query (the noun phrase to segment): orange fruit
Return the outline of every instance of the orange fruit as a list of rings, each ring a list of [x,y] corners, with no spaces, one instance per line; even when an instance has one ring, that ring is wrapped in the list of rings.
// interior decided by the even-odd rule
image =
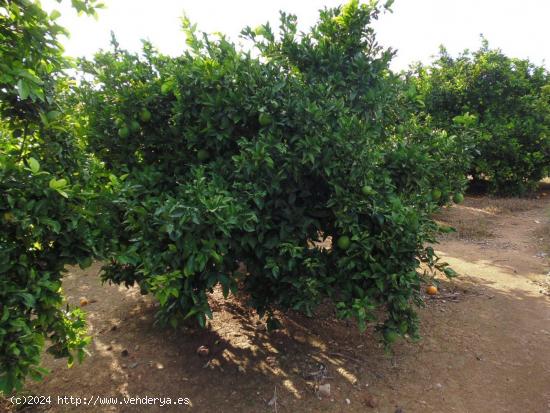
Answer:
[[[437,286],[431,285],[426,288],[426,293],[430,295],[436,295],[438,292]]]

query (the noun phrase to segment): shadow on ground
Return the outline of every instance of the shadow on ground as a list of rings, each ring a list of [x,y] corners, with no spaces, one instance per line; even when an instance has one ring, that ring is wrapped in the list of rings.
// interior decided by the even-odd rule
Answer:
[[[353,324],[334,319],[330,306],[324,306],[314,319],[291,313],[282,317],[283,329],[269,334],[255,315],[234,298],[224,302],[219,291],[212,298],[215,315],[207,330],[182,329],[168,330],[154,327],[155,304],[136,290],[112,286],[102,287],[94,273],[98,270],[96,265],[92,272],[72,271],[65,283],[66,294],[73,303],[83,296],[92,302],[87,307],[93,340],[91,354],[82,365],[67,369],[62,360],[45,359],[45,364],[53,370],[44,382],[30,384],[28,389],[36,394],[56,396],[123,396],[189,398],[193,406],[147,406],[107,405],[88,407],[88,411],[145,412],[190,410],[200,412],[275,412],[275,403],[270,403],[277,388],[277,412],[395,412],[399,407],[405,412],[489,412],[546,411],[550,402],[550,361],[546,355],[550,339],[550,308],[548,298],[520,289],[503,290],[481,280],[466,277],[459,281],[441,283],[439,296],[427,299],[427,305],[421,312],[423,339],[417,343],[401,342],[394,346],[393,354],[386,353],[371,330],[361,335]],[[320,398],[316,392],[316,382],[331,384],[331,396]],[[53,405],[49,411],[72,412],[76,407]],[[203,344],[211,350],[207,357],[197,356],[196,351]]]
[[[416,343],[405,341],[397,342],[392,353],[386,352],[371,328],[361,335],[354,324],[335,319],[330,305],[321,306],[316,317],[309,318],[291,312],[281,317],[283,329],[268,334],[263,322],[235,297],[224,301],[219,290],[211,297],[214,316],[206,330],[183,328],[175,330],[158,328],[154,324],[155,304],[149,297],[141,296],[138,289],[100,285],[98,263],[86,271],[71,269],[63,284],[69,303],[77,306],[82,296],[90,302],[86,307],[93,340],[89,356],[82,365],[68,369],[63,361],[44,356],[44,364],[53,371],[42,383],[28,383],[27,391],[39,395],[80,397],[85,398],[122,396],[188,398],[193,406],[115,405],[78,406],[78,410],[98,412],[277,412],[497,412],[550,412],[550,301],[541,282],[549,270],[549,262],[540,254],[536,239],[547,216],[548,198],[541,192],[541,200],[509,200],[468,197],[463,205],[445,209],[439,217],[445,223],[460,222],[462,235],[443,240],[436,248],[462,276],[453,281],[441,280],[439,295],[426,298],[426,307],[420,310],[422,340]],[[75,405],[53,405],[47,410],[54,412],[75,412]],[[330,395],[320,396],[316,390],[318,384],[330,384]],[[198,346],[208,346],[208,357],[196,353]]]

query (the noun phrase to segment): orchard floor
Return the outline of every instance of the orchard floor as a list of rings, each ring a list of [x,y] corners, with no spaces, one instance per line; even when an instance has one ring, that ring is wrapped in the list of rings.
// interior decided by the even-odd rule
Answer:
[[[550,412],[550,254],[550,185],[545,185],[538,199],[526,200],[467,197],[464,203],[445,209],[436,219],[458,227],[458,233],[445,236],[436,248],[461,276],[453,281],[441,280],[439,295],[427,298],[427,306],[420,310],[422,340],[417,343],[402,341],[394,345],[393,354],[386,354],[371,331],[361,335],[352,323],[335,320],[328,305],[313,320],[296,314],[283,316],[283,330],[269,334],[255,315],[234,299],[224,302],[218,292],[213,297],[214,317],[208,330],[164,330],[153,326],[155,303],[135,290],[117,286],[101,286],[98,277],[99,263],[84,271],[72,268],[63,285],[71,305],[78,305],[81,296],[90,301],[86,307],[93,341],[89,348],[91,355],[81,364],[68,369],[63,361],[44,357],[44,364],[53,371],[42,383],[28,383],[27,391],[32,394],[52,396],[52,405],[44,410],[55,412],[167,412],[184,411],[207,412],[480,412]],[[130,406],[122,404],[89,407],[57,404],[57,395],[87,398],[116,396],[189,398],[193,406]],[[320,396],[316,390],[315,380],[330,384],[330,396]],[[206,357],[197,355],[196,350],[201,345],[209,346],[210,354]]]

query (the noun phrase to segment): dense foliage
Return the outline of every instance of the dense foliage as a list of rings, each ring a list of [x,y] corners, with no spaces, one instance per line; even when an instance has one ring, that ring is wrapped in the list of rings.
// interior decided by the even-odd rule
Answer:
[[[61,72],[70,65],[63,55],[57,37],[65,32],[55,21],[59,13],[46,14],[37,3],[25,0],[0,0],[0,392],[8,393],[21,387],[24,378],[29,375],[35,378],[41,377],[46,371],[39,367],[41,351],[47,339],[51,353],[57,356],[68,357],[71,364],[75,353],[81,359],[87,339],[83,313],[79,309],[73,310],[66,308],[61,289],[61,278],[65,263],[89,265],[94,247],[93,239],[95,227],[86,208],[89,196],[77,182],[84,181],[85,169],[76,134],[78,126],[64,102],[69,96],[69,81]],[[75,0],[73,4],[81,11],[92,14],[95,2]]]
[[[103,280],[129,286],[137,283],[144,294],[153,294],[160,303],[158,321],[175,326],[187,319],[203,325],[212,314],[207,296],[219,284],[225,294],[239,294],[275,327],[274,310],[291,308],[311,315],[322,301],[332,301],[339,317],[355,319],[362,330],[373,321],[387,344],[401,336],[418,337],[415,307],[422,304],[420,289],[424,277],[437,269],[452,277],[456,274],[434,254],[435,233],[442,230],[431,218],[432,213],[452,201],[461,202],[467,174],[490,180],[493,190],[523,192],[549,170],[548,110],[550,93],[546,71],[487,48],[452,59],[444,52],[435,64],[401,76],[388,69],[395,52],[378,45],[372,23],[388,5],[362,4],[354,0],[339,8],[322,10],[317,24],[306,33],[297,34],[296,17],[282,13],[277,34],[268,24],[243,30],[242,35],[254,48],[254,53],[242,51],[224,37],[201,35],[185,17],[182,21],[189,48],[179,57],[167,57],[145,42],[141,55],[121,50],[113,36],[113,49],[79,61],[82,78],[78,84],[65,73],[73,64],[64,57],[58,38],[66,32],[55,22],[60,13],[45,14],[38,2],[27,0],[0,0],[0,393],[20,388],[26,376],[41,378],[40,355],[45,343],[54,355],[81,359],[88,340],[83,312],[66,307],[60,284],[66,264],[90,265],[93,258],[105,259]],[[71,0],[77,10],[91,15],[100,4],[93,0]]]
[[[439,58],[430,66],[416,68],[416,84],[425,103],[425,108],[439,127],[448,128],[454,117],[469,114],[477,118],[475,127],[479,136],[472,149],[473,161],[470,173],[475,180],[487,180],[490,191],[510,195],[521,195],[533,190],[539,181],[550,173],[550,74],[542,67],[538,67],[526,60],[510,58],[497,49],[490,49],[485,39],[481,48],[473,53],[466,51],[454,59],[442,48]]]
[[[183,19],[190,50],[177,58],[162,56],[146,43],[142,57],[119,49],[114,40],[114,51],[99,53],[94,60],[81,62],[86,75],[81,92],[88,120],[87,135],[90,150],[96,152],[114,175],[125,176],[118,183],[111,224],[120,243],[110,251],[111,260],[103,278],[128,285],[138,282],[143,293],[153,293],[160,302],[159,320],[174,325],[193,317],[202,325],[211,314],[207,294],[220,283],[225,294],[241,290],[262,316],[266,312],[271,323],[273,308],[291,308],[310,314],[326,297],[335,303],[339,317],[356,318],[361,328],[385,312],[380,328],[389,343],[400,335],[417,335],[415,305],[421,304],[419,264],[424,261],[454,275],[427,245],[438,228],[429,215],[444,202],[436,186],[452,196],[463,189],[463,171],[454,172],[455,164],[447,159],[456,148],[455,135],[429,129],[424,121],[414,121],[408,106],[418,104],[415,90],[406,93],[402,82],[387,68],[393,53],[377,46],[370,24],[380,14],[377,6],[351,2],[342,8],[322,11],[319,23],[301,38],[296,33],[295,17],[282,14],[279,37],[274,35],[268,25],[242,32],[260,49],[260,58],[238,50],[222,36],[216,39],[197,34],[193,25]],[[316,247],[314,243],[332,237],[332,249]],[[248,274],[238,272],[239,262],[245,262]],[[402,100],[409,102],[401,109],[398,103]]]

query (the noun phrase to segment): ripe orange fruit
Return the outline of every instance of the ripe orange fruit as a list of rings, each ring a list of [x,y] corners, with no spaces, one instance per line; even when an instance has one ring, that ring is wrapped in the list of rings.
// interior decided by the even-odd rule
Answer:
[[[438,292],[437,286],[431,285],[426,288],[426,293],[430,295],[436,295]]]

